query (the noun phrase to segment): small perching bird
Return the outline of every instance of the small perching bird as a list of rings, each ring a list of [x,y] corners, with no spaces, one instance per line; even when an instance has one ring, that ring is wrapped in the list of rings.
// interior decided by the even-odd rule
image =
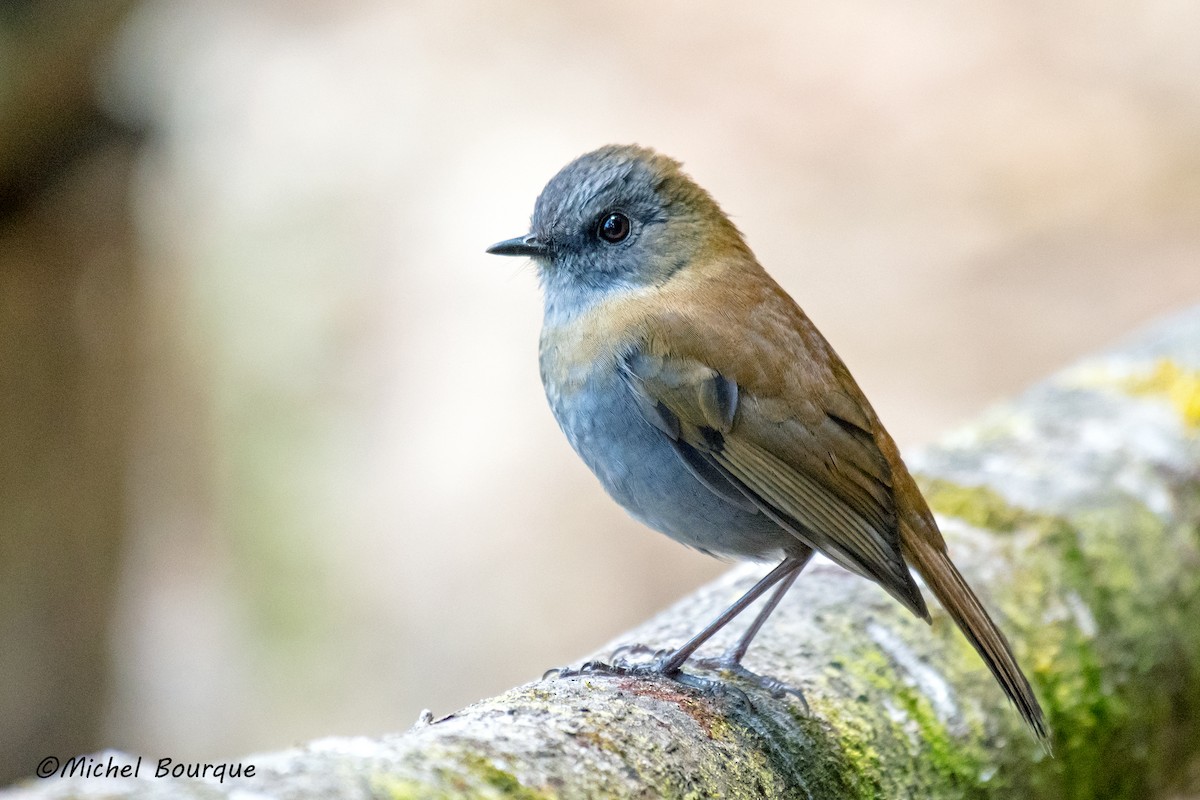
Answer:
[[[981,656],[1030,727],[1044,740],[1047,734],[1041,709],[1006,640],[950,559],[934,518],[894,443],[844,364],[801,309],[761,267],[741,235],[710,195],[682,172],[680,163],[639,146],[609,146],[581,156],[554,176],[537,199],[530,234],[493,245],[489,253],[533,258],[544,290],[545,310],[540,345],[541,375],[552,411],[573,446],[612,497],[643,523],[706,553],[756,560],[779,559],[781,563],[713,623],[653,667],[672,676],[704,641],[773,586],[776,591],[723,663],[736,669],[752,638],[816,550],[847,569],[876,582],[917,617],[930,621],[926,603],[909,570],[915,568]]]

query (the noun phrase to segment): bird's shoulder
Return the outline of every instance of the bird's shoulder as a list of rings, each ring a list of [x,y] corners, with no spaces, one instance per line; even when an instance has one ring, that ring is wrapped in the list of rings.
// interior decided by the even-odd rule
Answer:
[[[566,319],[546,319],[539,344],[546,378],[566,384],[583,369],[616,369],[624,356],[636,351],[643,359],[643,369],[657,371],[663,379],[680,386],[693,379],[698,385],[712,372],[736,383],[744,399],[753,399],[756,414],[773,423],[791,419],[814,423],[829,415],[872,435],[880,426],[872,408],[839,357],[801,308],[752,258],[728,257],[695,262],[661,285],[631,289],[610,295]]]
[[[693,269],[672,286],[664,286],[661,297],[653,298],[639,324],[645,334],[643,353],[675,363],[696,362],[737,383],[744,396],[754,397],[765,415],[781,419],[830,412],[841,414],[850,423],[871,431],[878,423],[865,397],[832,347],[793,299],[752,259],[727,259],[705,269]]]

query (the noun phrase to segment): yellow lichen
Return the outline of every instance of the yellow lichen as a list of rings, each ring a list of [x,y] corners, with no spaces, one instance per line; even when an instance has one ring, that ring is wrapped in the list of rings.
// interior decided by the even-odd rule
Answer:
[[[1165,397],[1177,410],[1189,426],[1200,428],[1200,371],[1182,368],[1177,362],[1165,358],[1157,361],[1151,371],[1132,375],[1119,382],[1122,389],[1134,395],[1155,395]]]

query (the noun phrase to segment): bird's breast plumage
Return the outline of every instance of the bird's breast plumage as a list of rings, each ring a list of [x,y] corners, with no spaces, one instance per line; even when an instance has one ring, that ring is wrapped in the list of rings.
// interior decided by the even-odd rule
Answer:
[[[626,324],[614,327],[613,309],[578,316],[568,321],[547,320],[540,341],[540,367],[547,398],[556,419],[574,449],[599,480],[607,492],[635,518],[683,543],[709,553],[750,558],[774,558],[791,538],[764,515],[747,512],[710,492],[681,461],[668,439],[642,416],[621,372],[621,356],[641,346],[645,339],[636,322],[639,316],[628,307],[616,313]]]

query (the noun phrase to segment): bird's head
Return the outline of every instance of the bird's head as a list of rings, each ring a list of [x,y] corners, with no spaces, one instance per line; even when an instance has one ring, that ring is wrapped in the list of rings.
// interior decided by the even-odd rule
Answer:
[[[532,257],[539,271],[548,303],[586,305],[610,294],[660,284],[716,248],[734,246],[745,248],[740,235],[709,194],[687,176],[676,161],[643,147],[610,145],[581,156],[556,173],[537,198],[529,234],[492,245],[488,253]]]

